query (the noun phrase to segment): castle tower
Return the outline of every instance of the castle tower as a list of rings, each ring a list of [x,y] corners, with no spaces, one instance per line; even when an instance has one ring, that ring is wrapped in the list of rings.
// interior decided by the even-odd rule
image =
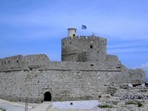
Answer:
[[[101,61],[106,59],[106,41],[108,41],[104,38],[93,36],[82,36],[78,37],[78,35],[76,38],[75,34],[76,36],[76,29],[74,28],[69,28],[68,31],[68,37],[62,39],[62,45],[61,43],[62,47],[61,45],[62,49],[62,51],[61,58],[62,56],[62,61],[70,61],[79,62],[96,61]]]
[[[72,39],[76,37],[76,28],[68,28],[68,37],[70,37]]]

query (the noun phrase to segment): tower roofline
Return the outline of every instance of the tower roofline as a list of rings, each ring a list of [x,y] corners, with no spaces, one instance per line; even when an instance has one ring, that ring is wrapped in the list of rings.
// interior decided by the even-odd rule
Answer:
[[[69,28],[66,30],[78,30],[75,28]]]

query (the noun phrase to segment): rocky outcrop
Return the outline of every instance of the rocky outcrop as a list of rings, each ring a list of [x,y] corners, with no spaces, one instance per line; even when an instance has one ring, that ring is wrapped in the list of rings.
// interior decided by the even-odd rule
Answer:
[[[114,95],[106,94],[101,95],[100,100],[98,100],[102,103],[100,104],[90,111],[147,111],[148,109],[148,88],[140,86],[136,87],[128,87],[128,84],[123,84],[121,88],[121,84],[120,86],[115,86],[117,87],[113,88],[117,90],[115,91]],[[110,87],[109,88],[110,90]]]

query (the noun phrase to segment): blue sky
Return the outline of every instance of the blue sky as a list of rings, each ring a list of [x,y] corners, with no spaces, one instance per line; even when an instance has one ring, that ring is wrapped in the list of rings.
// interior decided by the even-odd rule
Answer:
[[[107,50],[108,54],[113,54],[117,55],[122,63],[128,67],[133,68],[139,67],[144,69],[147,73],[148,78],[148,18],[148,0],[0,0],[0,58],[14,55],[23,54],[23,55],[44,53],[48,55],[50,60],[60,61],[61,51],[60,39],[67,36],[67,28],[72,27],[77,28],[77,35],[92,35],[93,32],[98,36],[104,37],[108,39]],[[80,26],[83,24],[87,25],[87,30],[82,30]]]

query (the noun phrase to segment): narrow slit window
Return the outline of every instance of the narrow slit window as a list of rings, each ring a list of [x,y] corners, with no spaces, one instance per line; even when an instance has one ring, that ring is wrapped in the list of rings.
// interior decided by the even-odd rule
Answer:
[[[90,49],[94,48],[93,47],[93,45],[90,45]]]
[[[91,67],[95,66],[93,65],[95,64],[90,64]]]

